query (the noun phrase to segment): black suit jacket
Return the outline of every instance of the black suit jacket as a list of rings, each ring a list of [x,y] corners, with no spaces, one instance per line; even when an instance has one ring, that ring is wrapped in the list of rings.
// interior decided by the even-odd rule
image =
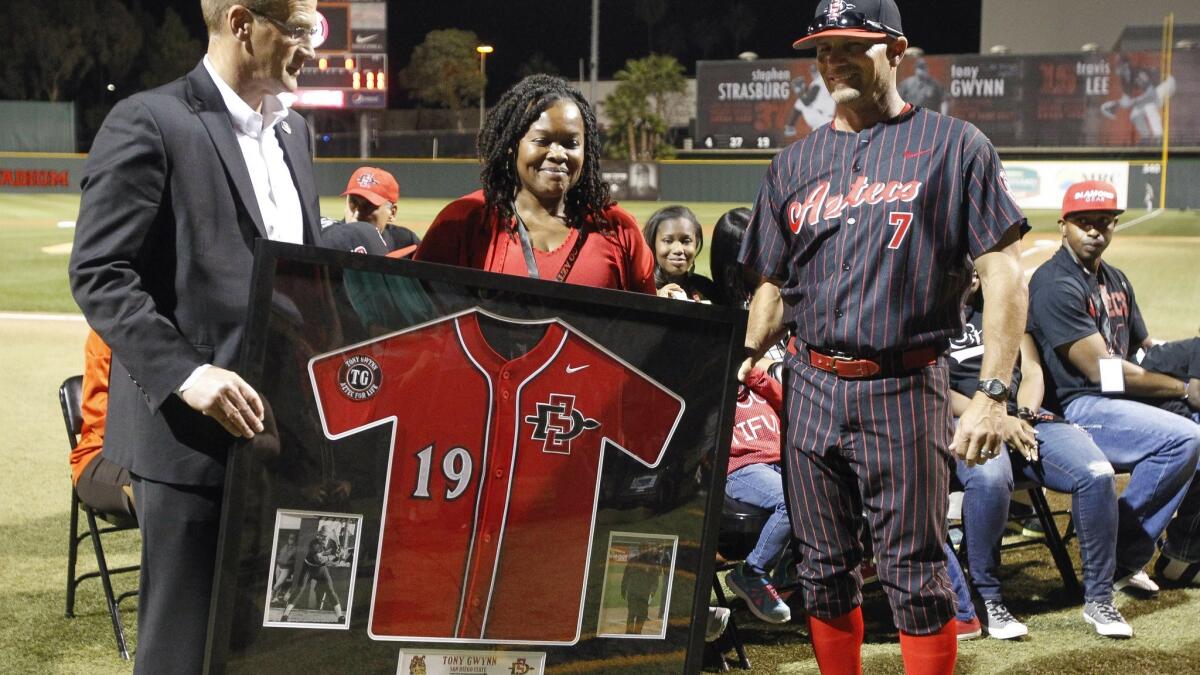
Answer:
[[[121,101],[106,118],[87,160],[70,269],[71,289],[88,322],[114,350],[104,456],[140,476],[162,482],[190,485],[218,485],[223,482],[225,455],[234,438],[213,421],[190,409],[174,392],[198,366],[207,362],[230,370],[235,366],[246,321],[255,239],[267,237],[253,187],[222,96],[202,63],[182,79]],[[309,132],[301,115],[293,112],[274,128],[293,176],[303,211],[305,244],[319,241],[319,204],[309,151]]]

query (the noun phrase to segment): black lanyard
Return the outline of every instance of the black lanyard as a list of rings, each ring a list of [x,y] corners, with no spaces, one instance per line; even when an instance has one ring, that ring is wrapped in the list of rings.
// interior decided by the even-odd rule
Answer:
[[[536,279],[540,277],[527,227],[514,206],[513,211],[516,222],[516,228],[521,245],[529,277]],[[565,281],[579,254],[587,235],[587,230],[582,226],[578,228],[577,238],[567,256],[555,279],[558,283]]]
[[[1096,318],[1100,334],[1105,343],[1110,355],[1115,357],[1116,335],[1106,307],[1100,288],[1104,268],[1102,263],[1097,266],[1097,271],[1093,274],[1071,253],[1070,258],[1083,273],[1088,286],[1089,300],[1096,314]],[[1124,353],[1120,356],[1124,359]]]
[[[1096,274],[1088,276],[1090,299],[1095,310],[1099,330],[1102,338],[1105,342],[1110,355],[1116,355],[1115,349],[1117,345],[1115,331],[1100,289],[1101,285],[1100,275],[1104,272],[1102,267],[1098,267]]]

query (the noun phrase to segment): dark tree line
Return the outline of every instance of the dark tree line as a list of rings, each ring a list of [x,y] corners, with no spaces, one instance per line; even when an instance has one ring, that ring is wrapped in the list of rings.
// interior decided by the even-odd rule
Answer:
[[[131,4],[117,0],[7,0],[0,4],[0,25],[4,25],[4,39],[0,41],[0,98],[13,100],[70,101],[77,103],[77,131],[81,149],[86,150],[105,115],[116,101],[142,89],[156,86],[181,76],[190,70],[204,53],[204,43],[191,35],[174,9],[166,8],[158,16],[145,9],[135,0]]]

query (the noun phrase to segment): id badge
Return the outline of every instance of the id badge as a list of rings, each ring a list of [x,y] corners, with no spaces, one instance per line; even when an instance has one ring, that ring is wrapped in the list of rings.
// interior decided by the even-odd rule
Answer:
[[[1099,358],[1100,378],[1101,391],[1105,393],[1123,393],[1125,390],[1123,371],[1123,359],[1112,357]]]

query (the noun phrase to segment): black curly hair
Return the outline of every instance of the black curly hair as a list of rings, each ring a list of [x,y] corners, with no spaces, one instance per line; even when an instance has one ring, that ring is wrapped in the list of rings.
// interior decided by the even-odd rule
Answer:
[[[577,226],[589,218],[601,232],[608,233],[610,227],[602,211],[612,203],[608,184],[603,181],[600,169],[600,143],[597,123],[594,111],[581,92],[562,79],[542,74],[534,74],[523,79],[505,92],[489,113],[477,139],[477,148],[482,167],[480,176],[487,208],[494,211],[505,228],[513,228],[513,201],[521,186],[514,164],[518,143],[539,116],[556,101],[567,100],[578,106],[584,121],[584,162],[579,180],[566,194],[566,214],[569,222]]]

